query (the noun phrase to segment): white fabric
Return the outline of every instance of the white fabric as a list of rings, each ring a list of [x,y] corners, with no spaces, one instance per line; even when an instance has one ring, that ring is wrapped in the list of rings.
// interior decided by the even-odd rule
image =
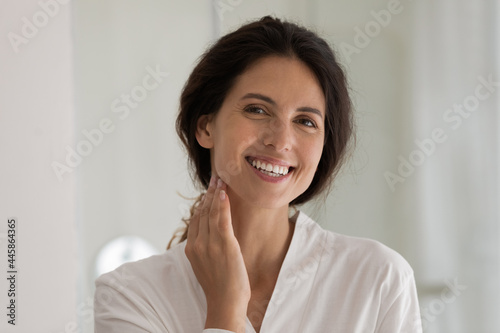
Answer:
[[[399,254],[376,241],[345,236],[324,230],[301,211],[296,218],[294,235],[280,272],[272,297],[267,308],[260,332],[375,332],[386,333],[421,332],[419,309],[412,268]],[[226,330],[214,329],[203,330],[206,317],[206,301],[204,293],[195,276],[184,252],[185,241],[163,253],[137,262],[124,264],[117,269],[98,278],[96,282],[95,307],[95,333],[155,332],[186,333],[230,332]],[[248,318],[246,333],[255,332]]]

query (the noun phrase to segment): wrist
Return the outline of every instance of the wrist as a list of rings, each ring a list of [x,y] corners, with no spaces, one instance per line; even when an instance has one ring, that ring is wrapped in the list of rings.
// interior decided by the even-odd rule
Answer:
[[[210,328],[223,329],[235,332],[245,332],[246,320],[247,305],[232,305],[226,304],[221,306],[211,305],[207,305],[207,316],[205,325],[205,329]]]

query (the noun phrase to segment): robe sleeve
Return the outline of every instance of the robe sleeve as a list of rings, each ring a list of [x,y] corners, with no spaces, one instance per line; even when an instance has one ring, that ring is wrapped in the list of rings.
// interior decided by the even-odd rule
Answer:
[[[106,280],[101,278],[96,281],[96,291],[94,297],[94,333],[130,333],[134,332],[138,333],[155,332],[160,332],[154,328],[138,305],[123,293],[111,286],[106,284]]]
[[[94,333],[168,333],[169,331],[160,323],[155,321],[155,316],[147,306],[142,303],[140,299],[134,299],[134,294],[128,292],[127,288],[121,288],[122,284],[116,282],[117,280],[109,275],[102,275],[96,282],[96,291],[94,297]],[[222,329],[212,329],[205,329],[200,333],[234,333],[234,332]]]
[[[383,318],[378,325],[376,332],[383,333],[389,332],[412,333],[421,333],[422,329],[419,306],[415,282],[414,278],[412,275],[411,277],[401,291],[390,305]]]

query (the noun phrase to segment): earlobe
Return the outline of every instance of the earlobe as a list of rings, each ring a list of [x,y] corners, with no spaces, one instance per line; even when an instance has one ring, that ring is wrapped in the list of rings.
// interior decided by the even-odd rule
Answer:
[[[197,122],[196,137],[197,140],[200,145],[201,146],[207,149],[213,148],[213,139],[211,119],[210,115],[203,115],[199,117]]]

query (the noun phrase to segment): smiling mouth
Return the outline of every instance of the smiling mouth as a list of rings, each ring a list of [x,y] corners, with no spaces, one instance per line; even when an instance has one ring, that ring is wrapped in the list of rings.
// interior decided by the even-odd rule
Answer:
[[[246,159],[250,165],[256,169],[260,172],[266,175],[273,177],[282,177],[294,170],[294,167],[286,166],[274,165],[268,162],[266,162],[250,157],[246,157]]]

